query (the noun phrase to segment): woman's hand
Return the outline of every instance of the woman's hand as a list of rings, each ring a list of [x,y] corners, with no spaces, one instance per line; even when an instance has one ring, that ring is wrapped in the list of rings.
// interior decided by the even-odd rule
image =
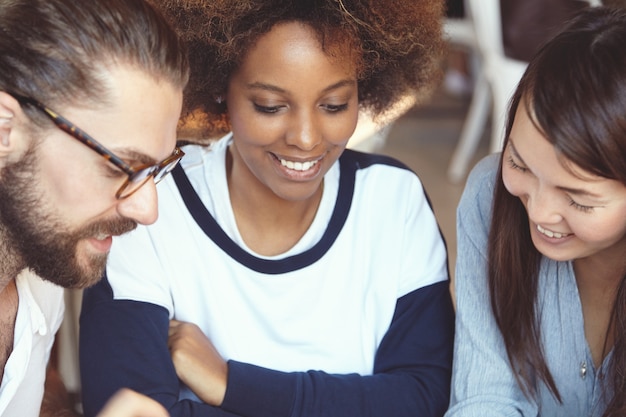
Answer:
[[[210,341],[195,324],[175,320],[171,320],[170,323],[168,344],[173,362],[178,376],[202,401],[214,406],[220,406],[223,402],[226,390],[228,366]]]
[[[108,401],[103,409],[96,417],[169,417],[169,413],[157,402],[150,398],[128,389],[121,389]]]

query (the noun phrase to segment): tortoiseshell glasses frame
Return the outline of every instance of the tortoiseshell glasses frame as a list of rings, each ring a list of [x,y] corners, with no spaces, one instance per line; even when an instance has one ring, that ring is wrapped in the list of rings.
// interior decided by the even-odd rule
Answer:
[[[12,96],[22,105],[31,105],[46,115],[60,129],[84,144],[107,160],[116,167],[128,175],[127,179],[120,187],[115,195],[117,199],[122,199],[127,198],[148,182],[152,178],[156,184],[172,171],[184,155],[183,151],[177,147],[171,155],[159,163],[152,165],[143,165],[133,168],[123,160],[101,144],[91,136],[71,122],[63,117],[53,110],[33,99],[13,93],[8,93]]]

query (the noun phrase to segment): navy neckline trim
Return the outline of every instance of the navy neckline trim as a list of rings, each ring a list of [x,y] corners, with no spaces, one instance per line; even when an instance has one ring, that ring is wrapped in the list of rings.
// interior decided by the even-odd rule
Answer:
[[[299,254],[279,259],[270,260],[257,257],[249,253],[240,247],[226,234],[203,204],[193,187],[180,164],[172,172],[173,178],[187,208],[198,225],[210,239],[214,241],[220,248],[239,263],[257,272],[267,274],[281,274],[307,267],[321,259],[332,246],[342,229],[348,216],[350,210],[354,192],[356,171],[371,165],[382,163],[408,169],[400,162],[391,158],[383,156],[366,154],[348,149],[344,151],[339,160],[340,166],[340,175],[337,200],[327,228],[321,239],[310,249]]]

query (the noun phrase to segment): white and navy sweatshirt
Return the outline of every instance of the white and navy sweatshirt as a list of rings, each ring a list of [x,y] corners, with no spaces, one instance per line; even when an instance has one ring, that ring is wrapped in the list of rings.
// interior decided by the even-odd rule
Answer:
[[[151,226],[144,226],[115,240],[104,280],[85,292],[81,317],[80,358],[85,416],[94,416],[117,389],[128,386],[161,402],[173,416],[296,417],[391,417],[442,416],[448,404],[453,342],[454,316],[449,293],[446,248],[429,203],[416,174],[394,159],[346,150],[324,178],[324,192],[314,222],[298,243],[286,253],[272,257],[259,256],[247,247],[238,232],[230,203],[226,175],[225,156],[230,136],[208,148],[194,145],[184,147],[186,155],[171,177],[159,185],[159,220]],[[228,364],[228,383],[224,403],[218,408],[203,403],[177,378],[167,345],[169,319],[197,323]]]

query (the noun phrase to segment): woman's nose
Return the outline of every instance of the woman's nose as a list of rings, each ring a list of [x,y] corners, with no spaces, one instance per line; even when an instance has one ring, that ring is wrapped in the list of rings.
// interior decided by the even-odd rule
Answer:
[[[556,196],[542,189],[538,189],[527,194],[525,204],[530,220],[538,224],[554,224],[559,222],[563,219],[560,213],[559,203]]]
[[[309,151],[315,148],[322,140],[322,134],[316,115],[306,112],[295,117],[286,139],[287,143],[306,151]]]

